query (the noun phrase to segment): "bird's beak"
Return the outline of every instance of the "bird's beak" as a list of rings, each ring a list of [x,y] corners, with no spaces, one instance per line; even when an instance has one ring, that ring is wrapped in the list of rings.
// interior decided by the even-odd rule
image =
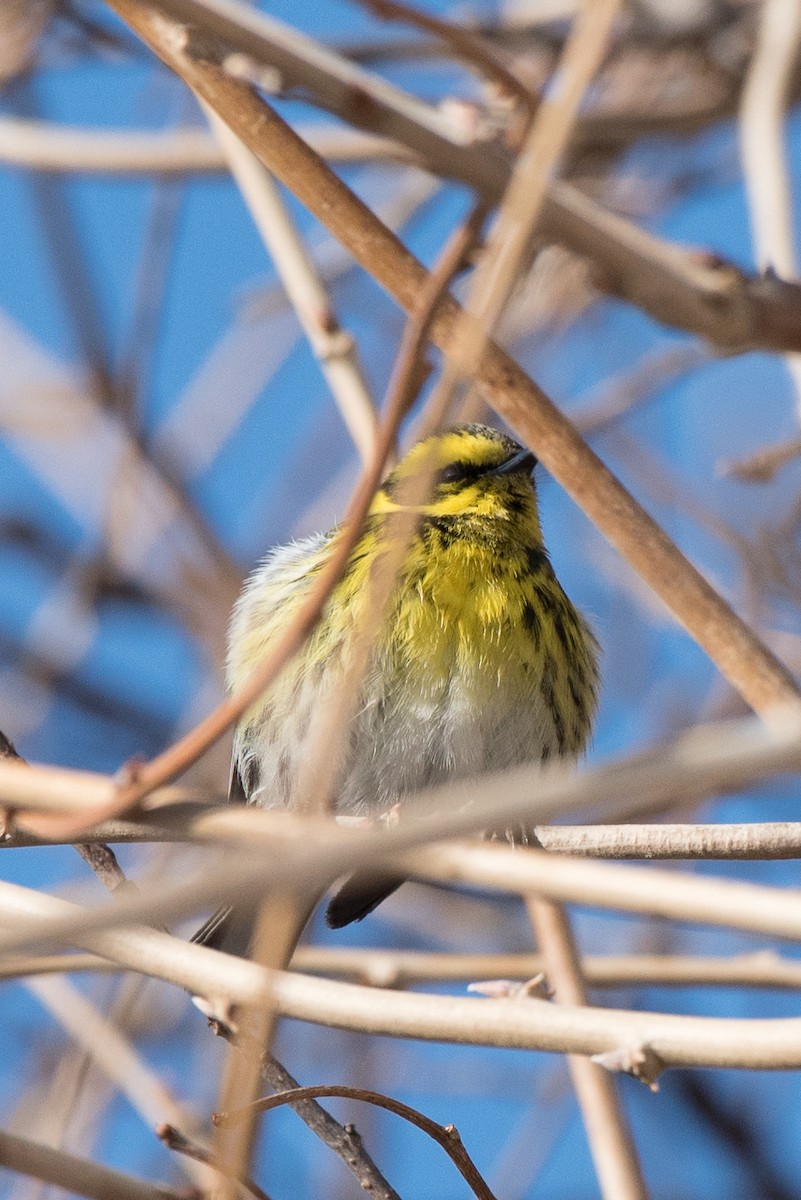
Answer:
[[[504,475],[516,472],[520,472],[531,473],[537,464],[537,459],[533,453],[527,449],[523,448],[517,453],[497,467],[487,472],[488,475]]]

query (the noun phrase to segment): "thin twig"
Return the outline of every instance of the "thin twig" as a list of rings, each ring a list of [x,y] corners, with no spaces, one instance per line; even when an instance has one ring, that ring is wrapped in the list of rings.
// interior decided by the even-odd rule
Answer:
[[[318,1097],[336,1097],[359,1100],[394,1113],[423,1131],[443,1148],[468,1184],[478,1200],[495,1200],[494,1196],[467,1152],[454,1125],[442,1126],[415,1109],[386,1095],[371,1090],[338,1085],[316,1085],[308,1087],[297,1087],[289,1091],[258,1100],[250,1107],[258,1113],[264,1113],[284,1105]],[[212,1118],[214,1123],[220,1125],[235,1124],[246,1116],[246,1108],[231,1111],[215,1113]]]
[[[117,973],[122,968],[93,954],[81,953],[62,954],[42,955],[23,957],[5,957],[0,962],[0,979],[12,979],[51,974],[70,974],[78,972]]]
[[[196,479],[209,469],[226,440],[239,426],[265,384],[274,376],[292,352],[302,333],[290,329],[281,321],[282,335],[265,350],[264,341],[267,319],[285,310],[285,296],[279,284],[265,288],[257,288],[239,307],[240,320],[229,326],[211,349],[199,371],[159,425],[158,441],[172,460],[179,464],[185,477]],[[440,185],[434,178],[404,169],[398,181],[398,187],[389,194],[377,176],[371,179],[369,195],[376,191],[376,207],[385,222],[392,228],[403,228],[436,194]],[[315,239],[314,260],[328,289],[356,271],[352,257],[326,234]],[[214,402],[221,387],[233,375],[239,380],[239,386],[228,393],[225,406]],[[263,369],[241,373],[243,354],[264,364]],[[298,513],[300,524],[306,523],[306,514]],[[189,428],[192,432],[191,440],[186,441]]]
[[[577,398],[570,408],[570,420],[584,436],[605,429],[638,407],[652,399],[656,393],[675,383],[686,374],[710,362],[713,357],[705,343],[692,343],[658,349],[639,358],[636,365],[605,379],[586,394]]]
[[[502,92],[520,103],[526,112],[533,114],[540,99],[499,59],[493,47],[479,35],[454,23],[395,0],[358,0],[362,5],[378,18],[384,21],[404,22],[436,37],[451,49],[457,58],[477,69],[484,77],[498,85]]]
[[[375,448],[377,425],[375,407],[362,370],[355,340],[341,325],[318,272],[286,207],[273,177],[220,118],[206,105],[205,110],[219,144],[278,273],[284,288],[341,413],[344,422],[364,462],[368,462]]]
[[[719,860],[738,861],[795,858],[801,857],[801,822],[776,822],[778,823],[613,825],[537,826],[534,830],[534,839],[544,849],[558,853],[616,859],[674,860]]]
[[[156,1136],[169,1148],[211,1168],[215,1172],[226,1178],[231,1178],[231,1173],[221,1161],[169,1123],[161,1123],[155,1129]],[[234,1180],[240,1185],[241,1191],[254,1197],[258,1200],[270,1200],[268,1194],[249,1176],[237,1175]]]
[[[0,117],[0,163],[29,169],[73,174],[95,174],[109,177],[193,175],[221,174],[228,170],[226,160],[214,138],[204,129],[171,127],[156,131],[126,129],[114,131],[15,117],[3,113]],[[421,164],[420,156],[403,144],[355,129],[337,129],[328,125],[305,123],[298,126],[299,133],[326,160],[344,165],[384,160],[401,164]]]
[[[108,489],[100,520],[106,558],[119,561],[122,556],[119,546],[127,541],[122,535],[133,512],[139,512],[139,505],[125,503],[132,492],[142,491],[144,469],[155,478],[162,494],[159,498],[168,513],[172,508],[209,557],[209,572],[223,591],[239,585],[239,572],[193,497],[165,460],[141,438],[138,425],[120,399],[111,363],[110,349],[104,342],[96,289],[81,252],[71,196],[60,177],[43,178],[31,175],[33,194],[41,213],[40,225],[47,238],[49,252],[75,340],[92,376],[89,390],[82,382],[83,402],[97,420],[104,417],[114,423],[120,443],[113,488]],[[78,559],[73,569],[82,573],[87,569]]]
[[[308,918],[317,893],[294,887],[268,892],[259,904],[249,957],[253,964],[272,973],[287,967]],[[234,1024],[238,1032],[246,1030],[248,1035],[235,1043],[244,1052],[229,1057],[219,1089],[219,1105],[225,1107],[237,1102],[247,1104],[261,1092],[261,1056],[252,1049],[259,1046],[264,1056],[269,1056],[276,1031],[278,1014],[273,997],[268,989],[257,1003],[237,1007]],[[234,1200],[233,1180],[249,1176],[257,1132],[255,1116],[232,1131],[214,1129],[214,1153],[217,1160],[226,1164],[230,1177],[222,1181],[220,1200]],[[218,1009],[212,993],[210,1009],[216,1014]],[[223,1008],[224,1020],[229,1014]]]
[[[109,846],[101,843],[90,844],[78,843],[73,843],[75,849],[78,853],[90,867],[110,893],[125,886],[130,887],[134,886],[127,878],[119,865],[118,860]]]
[[[313,1098],[290,1101],[290,1106],[313,1133],[339,1157],[364,1190],[369,1191],[374,1200],[400,1200],[399,1196],[383,1175],[365,1148],[359,1135],[352,1124],[342,1125]],[[226,1026],[212,1021],[214,1032],[232,1042],[240,1052],[252,1056],[258,1064],[264,1086],[276,1092],[285,1093],[299,1087],[298,1082],[276,1058],[264,1050],[263,1046],[249,1039],[235,1038]]]
[[[299,946],[292,961],[293,970],[351,979],[378,988],[402,988],[421,982],[474,982],[480,980],[531,980],[545,971],[543,956],[535,954],[461,954],[405,951],[393,949],[340,948],[312,945]],[[660,986],[688,987],[711,986],[798,990],[801,986],[801,963],[794,959],[782,957],[772,950],[722,957],[640,954],[582,956],[580,973],[589,987]]]
[[[776,445],[763,447],[741,459],[722,463],[720,467],[720,475],[730,476],[744,483],[770,483],[783,467],[796,460],[801,456],[801,437],[795,437]]]
[[[469,954],[402,951],[394,949],[346,949],[305,944],[296,950],[292,960],[293,971],[349,979],[372,987],[398,989],[422,982],[475,982],[479,980],[527,981],[544,972],[543,958],[535,954]],[[594,988],[649,987],[743,987],[760,989],[798,991],[801,987],[801,963],[767,950],[725,957],[714,957],[646,954],[585,956],[581,961],[581,971],[587,985]],[[4,958],[0,964],[0,979],[20,978],[41,974],[69,974],[80,972],[111,974],[126,969],[121,965],[90,953]],[[290,1084],[275,1085],[276,1090],[284,1090]]]
[[[456,320],[440,387],[443,397],[451,398],[462,381],[472,378],[499,323],[518,276],[526,264],[526,254],[539,222],[548,186],[568,145],[582,99],[603,58],[620,0],[599,0],[581,9],[571,28],[558,65],[553,88],[538,109],[513,168],[486,245],[485,251],[472,280],[463,318]],[[469,395],[461,413],[462,419],[476,419],[475,405]]]

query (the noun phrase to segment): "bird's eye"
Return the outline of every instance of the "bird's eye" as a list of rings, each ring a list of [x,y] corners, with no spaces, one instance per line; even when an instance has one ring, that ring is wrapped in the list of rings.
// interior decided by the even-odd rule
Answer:
[[[444,483],[452,483],[464,480],[467,476],[468,472],[463,463],[455,462],[448,465],[441,470],[439,476],[440,481]]]

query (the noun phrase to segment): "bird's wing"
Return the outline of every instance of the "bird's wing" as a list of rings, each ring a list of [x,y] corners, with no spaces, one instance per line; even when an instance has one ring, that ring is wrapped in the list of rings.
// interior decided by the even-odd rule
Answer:
[[[277,548],[270,552],[248,578],[233,611],[229,629],[229,645],[227,661],[227,682],[229,691],[236,691],[248,676],[253,667],[265,654],[311,586],[332,534],[320,534]]]

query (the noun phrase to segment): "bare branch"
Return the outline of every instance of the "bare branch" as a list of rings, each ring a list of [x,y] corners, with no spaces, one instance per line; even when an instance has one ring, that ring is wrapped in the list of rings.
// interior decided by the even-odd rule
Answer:
[[[298,946],[292,960],[293,969],[304,973],[345,978],[377,988],[403,988],[418,982],[473,982],[479,980],[529,980],[543,972],[543,959],[538,954],[470,954],[403,951],[394,949],[348,949],[310,945]],[[768,950],[725,957],[713,957],[645,954],[586,956],[581,959],[581,972],[588,986],[595,988],[619,988],[624,986],[697,987],[736,987],[797,991],[801,986],[801,963]],[[126,968],[89,952],[58,955],[6,958],[0,962],[0,979],[12,979],[41,974],[89,972],[114,974]],[[284,1090],[290,1084],[275,1082],[275,1090]]]
[[[128,1039],[88,1000],[67,980],[41,977],[27,980],[26,987],[62,1026],[71,1037],[129,1101],[148,1126],[166,1120],[182,1125],[187,1118],[185,1108],[178,1103],[154,1072],[135,1050]],[[192,1163],[186,1163],[183,1170],[198,1187],[206,1187],[210,1182],[210,1172]]]
[[[573,130],[581,101],[603,57],[620,0],[601,0],[581,10],[572,27],[559,61],[553,94],[542,102],[533,119],[502,196],[486,247],[471,283],[463,317],[456,317],[448,358],[437,390],[449,400],[462,380],[471,379],[486,351],[488,339],[495,331],[522,268],[545,202],[547,187],[559,165]],[[464,419],[475,415],[463,412]]]
[[[285,1105],[308,1099],[320,1097],[338,1097],[359,1100],[394,1113],[423,1131],[443,1148],[468,1184],[478,1200],[495,1200],[494,1195],[480,1174],[466,1150],[455,1126],[442,1126],[415,1109],[386,1095],[371,1090],[337,1085],[317,1085],[306,1087],[300,1087],[258,1100],[251,1107],[255,1112],[264,1113]],[[241,1109],[235,1111],[214,1113],[212,1119],[216,1125],[235,1124],[245,1116],[247,1110]]]
[[[396,861],[402,870],[419,878],[490,886],[515,893],[533,893],[561,901],[663,917],[691,923],[698,922],[786,938],[796,919],[780,913],[781,903],[791,904],[797,899],[801,919],[801,892],[768,888],[760,895],[754,893],[752,885],[736,881],[713,880],[724,889],[718,892],[711,879],[648,868],[588,861],[531,850],[520,850],[489,844],[483,847],[445,843],[418,849]]]
[[[205,110],[234,177],[273,262],[347,427],[363,461],[368,462],[375,449],[377,426],[375,407],[366,383],[353,336],[340,326],[336,313],[314,264],[284,204],[278,187],[270,174],[220,118],[207,105]]]
[[[156,1185],[46,1145],[19,1136],[6,1131],[0,1131],[0,1164],[8,1170],[23,1174],[92,1200],[186,1200],[185,1193]]]
[[[801,349],[800,285],[769,279],[747,277],[732,264],[666,243],[610,212],[568,183],[556,182],[549,186],[542,211],[542,234],[593,260],[601,287],[640,306],[661,321],[701,335],[730,351],[757,347],[782,350]],[[357,127],[398,140],[416,154],[433,173],[464,182],[492,202],[500,198],[508,184],[513,160],[498,143],[482,140],[480,126],[468,132],[436,110],[294,30],[230,0],[161,0],[158,10],[203,31],[206,37],[197,55],[221,57],[222,46],[229,45],[277,68],[285,85],[311,93],[315,101]],[[224,116],[210,95],[204,97]],[[128,0],[120,0],[128,13]]]
[[[100,928],[110,928],[134,920],[179,919],[210,903],[239,899],[252,900],[254,887],[293,890],[301,878],[309,891],[322,890],[337,878],[368,861],[377,868],[397,865],[400,853],[430,841],[486,829],[552,819],[556,815],[620,802],[620,797],[649,793],[653,804],[679,796],[696,798],[719,789],[730,789],[777,772],[798,769],[801,753],[796,723],[790,721],[783,732],[752,721],[692,731],[669,745],[607,767],[575,774],[561,763],[541,769],[524,767],[438,788],[408,799],[404,820],[392,828],[346,830],[331,822],[306,828],[305,837],[287,841],[280,856],[266,856],[255,847],[250,855],[243,850],[233,873],[227,862],[208,866],[197,879],[178,885],[171,883],[154,885],[147,896],[124,897],[110,909],[49,927],[45,936],[37,922],[30,924],[21,917],[0,941],[4,951],[30,945],[30,939],[69,936]],[[35,778],[40,771],[0,762],[0,801],[7,800],[6,785],[11,785],[14,807],[18,807],[19,784]],[[470,872],[491,870],[487,853],[501,854],[502,847],[487,847],[480,851],[469,850]],[[542,854],[543,866],[520,880],[520,891],[542,890],[537,870],[552,870],[556,859]],[[86,773],[42,770],[46,783],[55,783],[64,794],[72,776],[80,780]],[[534,858],[533,852],[507,852],[512,876]],[[572,859],[570,872],[624,870]],[[435,869],[457,874],[464,866],[466,850],[456,852],[456,861]],[[431,871],[433,850],[425,850],[415,866],[409,867],[410,855],[403,859],[402,869],[418,870],[424,860]],[[708,880],[687,879],[685,894],[699,888],[725,886]],[[265,820],[276,828],[268,813],[243,811],[238,820]],[[753,916],[746,885],[726,884],[727,889],[741,888],[746,917]],[[667,890],[676,892],[674,875]],[[681,908],[681,915],[692,919],[692,913]],[[447,858],[447,846],[436,850]],[[639,872],[654,880],[657,873]],[[788,892],[784,917],[790,909]],[[600,896],[609,894],[600,883]]]
[[[531,844],[556,853],[592,858],[648,860],[684,860],[757,861],[801,858],[801,822],[756,823],[686,824],[532,825],[529,834]],[[258,843],[266,848],[279,846],[302,836],[328,837],[330,827],[311,818],[272,810],[232,810],[229,806],[205,809],[200,812],[175,810],[172,804],[162,809],[156,803],[148,808],[154,818],[104,823],[84,835],[87,845],[93,841],[130,843],[186,841],[214,845]],[[16,832],[0,842],[0,848],[12,849],[30,846],[62,844],[58,839],[44,839]],[[642,801],[643,806],[653,803],[650,799]]]
[[[13,979],[50,974],[70,974],[78,972],[116,973],[122,968],[96,955],[85,953],[62,954],[30,956],[24,957],[5,957],[0,962],[0,979]]]
[[[197,994],[221,996],[227,1004],[260,1003],[268,994],[280,1015],[333,1027],[386,1036],[584,1054],[603,1053],[634,1044],[648,1045],[666,1066],[702,1065],[751,1069],[799,1069],[801,1065],[801,1018],[753,1019],[723,1019],[553,1005],[537,998],[485,1000],[383,991],[377,1004],[377,989],[284,973],[273,973],[244,960],[178,940],[154,930],[129,930],[77,936],[73,939],[150,976],[166,979]],[[77,906],[8,884],[0,885],[0,899],[5,919],[36,913],[41,923],[57,915],[75,917],[80,911]],[[801,907],[789,892],[775,891],[775,909]],[[717,888],[745,890],[744,901],[766,889],[714,882]],[[795,935],[801,938],[801,917]],[[680,887],[673,876],[673,892]]]
[[[0,163],[37,170],[108,175],[185,175],[195,173],[218,173],[227,171],[226,160],[214,139],[204,129],[172,128],[154,132],[123,130],[112,131],[65,125],[42,120],[30,120],[3,114],[0,118]],[[330,161],[344,164],[384,159],[400,163],[420,163],[420,157],[404,145],[360,131],[305,124],[298,131],[320,155]]]
[[[761,11],[756,45],[742,94],[740,113],[741,150],[756,261],[763,272],[772,271],[789,280],[799,278],[793,226],[793,208],[784,143],[784,123],[801,37],[801,10],[795,0],[765,0]],[[801,414],[801,354],[787,354],[784,361],[795,386],[797,411]]]
[[[495,980],[499,979],[527,981],[544,972],[543,957],[536,954],[474,954],[430,953],[384,949],[338,948],[305,944],[297,949],[292,961],[292,969],[327,976],[350,978],[374,987],[402,988],[418,982]],[[795,990],[801,987],[801,965],[795,959],[783,958],[773,951],[767,950],[727,957],[676,956],[651,954],[584,956],[581,960],[581,973],[587,985],[592,987],[651,986],[724,986]]]
[[[0,86],[4,89],[17,77],[23,74],[29,67],[35,53],[37,41],[54,15],[55,5],[54,0],[7,0],[0,11]]]
[[[207,1166],[224,1177],[231,1178],[230,1173],[223,1164],[208,1151],[171,1125],[164,1123],[156,1127],[156,1136],[169,1148]],[[255,1200],[271,1200],[266,1192],[249,1176],[237,1176],[236,1181],[241,1185],[240,1191],[255,1198]]]
[[[339,1157],[364,1190],[368,1191],[375,1200],[401,1200],[395,1190],[384,1177],[365,1148],[353,1124],[342,1125],[312,1097],[288,1101],[289,1105],[313,1133]],[[239,1034],[235,1039],[229,1029],[219,1023],[211,1022],[215,1032],[233,1043],[240,1052],[254,1057],[258,1063],[263,1085],[281,1094],[300,1088],[298,1082],[276,1058],[264,1050],[263,1045]]]
[[[100,842],[89,844],[73,844],[74,848],[110,892],[114,892],[119,888],[129,883],[116,858],[109,846]],[[4,734],[0,731],[0,760],[12,761],[21,766],[28,767],[27,762],[18,753],[13,745]],[[9,823],[9,817],[4,813],[4,820],[7,827]]]
[[[784,147],[784,122],[801,34],[801,12],[794,0],[766,0],[762,8],[756,47],[746,79],[741,102],[740,127],[744,172],[757,262],[761,270],[773,269],[783,277],[790,279],[798,275],[792,223],[792,207],[787,165]]]
[[[647,1192],[635,1145],[611,1077],[595,1063],[579,1056],[568,1056],[568,1066],[585,1126],[588,1141],[602,1196],[612,1200],[646,1200]],[[547,982],[556,1003],[586,1007],[587,999],[579,957],[568,918],[561,904],[533,895],[526,902],[544,964]]]
[[[770,483],[781,469],[801,455],[801,438],[796,437],[774,446],[763,447],[742,460],[722,463],[720,468],[721,474],[732,476],[742,483]]]
[[[531,115],[536,109],[539,99],[501,60],[490,43],[486,42],[481,36],[455,23],[419,10],[406,3],[400,3],[396,0],[360,0],[366,9],[381,20],[404,22],[433,35],[451,48],[457,58],[478,70],[480,74],[497,85],[503,92],[516,101]]]

